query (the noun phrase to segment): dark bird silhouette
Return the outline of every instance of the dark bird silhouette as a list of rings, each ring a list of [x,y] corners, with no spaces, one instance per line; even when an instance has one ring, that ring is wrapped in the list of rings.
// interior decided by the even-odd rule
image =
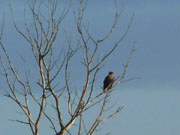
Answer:
[[[105,92],[109,91],[112,87],[114,82],[115,82],[116,78],[115,80],[115,76],[113,72],[109,72],[109,73],[105,78],[103,82],[104,86],[103,84],[103,91]]]

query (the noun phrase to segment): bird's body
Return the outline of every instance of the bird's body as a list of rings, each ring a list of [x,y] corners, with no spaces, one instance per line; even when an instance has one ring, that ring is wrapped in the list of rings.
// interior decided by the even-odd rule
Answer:
[[[114,82],[115,82],[116,78],[115,80],[115,76],[113,72],[109,72],[109,73],[105,78],[103,82],[104,86],[103,84],[103,91],[105,92],[109,91],[112,87]]]

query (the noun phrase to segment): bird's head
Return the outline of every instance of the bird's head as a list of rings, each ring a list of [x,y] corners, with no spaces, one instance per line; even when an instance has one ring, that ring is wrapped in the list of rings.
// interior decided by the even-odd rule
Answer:
[[[110,71],[109,74],[110,75],[114,74],[114,72]]]

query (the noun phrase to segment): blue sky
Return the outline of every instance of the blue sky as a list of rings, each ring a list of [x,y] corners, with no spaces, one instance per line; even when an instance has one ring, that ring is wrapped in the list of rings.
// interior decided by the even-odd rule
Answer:
[[[119,90],[114,93],[114,100],[119,102],[119,104],[125,105],[125,109],[121,113],[119,118],[111,121],[105,125],[113,135],[121,134],[126,135],[180,135],[180,129],[179,127],[180,123],[179,119],[180,109],[180,86],[179,82],[180,78],[180,60],[179,62],[180,54],[179,52],[180,48],[180,10],[179,6],[180,2],[179,0],[131,0],[125,1],[118,2],[125,7],[125,12],[122,18],[122,24],[124,27],[132,13],[135,13],[135,17],[129,34],[123,42],[126,46],[130,46],[134,42],[136,42],[137,50],[129,69],[128,76],[131,77],[137,76],[142,78],[132,82],[126,83],[118,87]],[[98,31],[105,31],[106,26],[110,23],[106,16],[110,15],[111,16],[113,12],[112,8],[113,6],[110,1],[100,0],[92,0],[89,5],[88,9],[88,13],[90,21],[95,21],[92,25],[92,30],[100,30],[94,32],[98,35]],[[21,126],[15,123],[10,122],[7,119],[18,115],[13,104],[4,98],[0,98],[0,108],[2,108],[0,115],[0,134],[4,135],[17,134],[21,134],[25,132],[24,127],[22,132],[21,130]],[[109,70],[109,69],[119,73],[122,62],[118,58],[123,56],[124,52],[118,49],[112,57],[111,61],[107,62],[107,65],[104,70],[101,79]],[[17,12],[22,10],[21,0],[13,3]],[[6,13],[7,9],[3,8],[7,6],[7,3],[2,0],[0,2],[1,11]],[[10,32],[9,34],[11,38],[10,43],[15,43],[16,39]],[[17,20],[21,21],[20,15],[16,17]],[[118,35],[114,35],[115,39]],[[11,46],[10,50],[15,46]]]

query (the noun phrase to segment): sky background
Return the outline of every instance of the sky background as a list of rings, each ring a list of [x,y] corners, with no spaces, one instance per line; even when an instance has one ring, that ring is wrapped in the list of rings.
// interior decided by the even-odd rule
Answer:
[[[178,0],[125,0],[119,2],[119,7],[123,7],[125,8],[122,20],[124,19],[122,26],[126,26],[125,25],[132,14],[135,13],[135,15],[133,23],[129,33],[123,43],[128,46],[132,45],[135,41],[137,49],[129,70],[128,75],[130,77],[140,77],[141,79],[126,83],[119,87],[113,96],[115,101],[122,105],[126,105],[124,109],[121,113],[119,118],[109,122],[104,126],[114,135],[120,134],[127,135],[180,135],[180,127],[179,129],[180,122],[179,118],[180,110],[180,59],[180,7],[179,9],[180,1]],[[92,26],[92,30],[98,30],[97,28],[103,31],[110,22],[110,19],[106,16],[112,16],[114,6],[110,0],[92,0],[89,4],[87,11],[90,21],[95,21]],[[25,133],[26,128],[10,121],[7,120],[18,115],[14,106],[11,102],[2,97],[0,99],[0,134],[5,135],[15,134],[19,135]],[[104,68],[104,73],[101,78],[110,70],[114,70],[116,74],[120,72],[119,68],[122,63],[119,59],[123,54],[124,52],[120,53],[116,51],[110,62],[106,63],[114,66],[108,66]],[[7,34],[11,39],[8,43],[18,44],[17,39],[10,33],[11,29],[7,24],[9,24],[8,20],[10,20],[7,15],[6,30],[10,32]],[[22,12],[23,5],[21,0],[16,0],[13,5],[17,14]],[[6,1],[0,0],[0,13],[6,14],[8,9]],[[22,19],[18,14],[16,18],[20,23]],[[17,46],[11,46],[10,51]],[[114,36],[114,38],[119,35],[118,34]],[[44,133],[46,133],[45,129]]]

